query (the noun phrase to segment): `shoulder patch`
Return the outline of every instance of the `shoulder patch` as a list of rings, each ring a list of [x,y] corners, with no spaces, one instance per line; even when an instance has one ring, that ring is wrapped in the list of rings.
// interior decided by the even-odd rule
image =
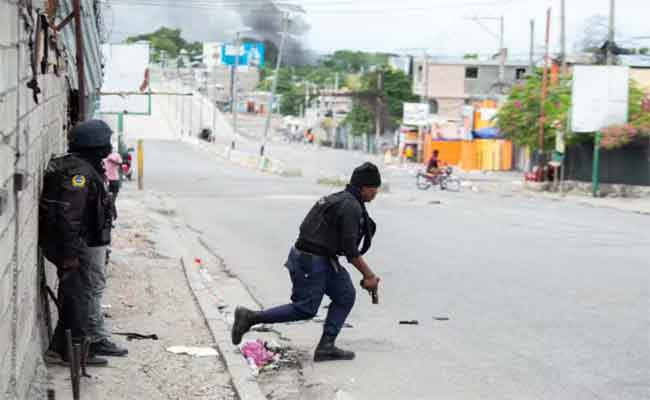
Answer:
[[[86,186],[87,180],[85,176],[83,175],[74,175],[72,178],[72,186],[76,188],[83,188]]]

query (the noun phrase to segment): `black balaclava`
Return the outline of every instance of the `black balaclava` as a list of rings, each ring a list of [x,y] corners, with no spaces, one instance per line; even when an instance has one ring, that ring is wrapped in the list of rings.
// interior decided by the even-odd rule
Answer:
[[[75,152],[78,156],[86,161],[102,176],[104,176],[105,172],[103,160],[111,154],[112,150],[112,146],[102,146],[93,148],[81,149]]]

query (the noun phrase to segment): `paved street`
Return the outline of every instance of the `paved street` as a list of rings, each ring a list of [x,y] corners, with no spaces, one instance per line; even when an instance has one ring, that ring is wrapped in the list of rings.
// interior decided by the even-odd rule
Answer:
[[[344,331],[339,342],[359,352],[357,362],[313,366],[306,371],[306,380],[326,392],[339,388],[359,399],[505,398],[606,398],[639,399],[647,395],[649,354],[647,344],[648,300],[647,250],[650,240],[647,217],[601,208],[592,208],[564,202],[504,197],[495,194],[420,192],[401,190],[382,197],[369,208],[380,228],[369,262],[383,278],[380,306],[373,306],[361,290],[349,322],[354,326]],[[290,285],[282,264],[296,235],[299,222],[314,201],[331,189],[316,185],[311,178],[282,178],[251,171],[211,157],[180,143],[147,141],[146,187],[173,195],[187,222],[198,230],[265,307],[287,301]],[[319,335],[318,323],[278,327],[301,348],[310,351]],[[420,320],[417,326],[398,325],[398,320]],[[450,321],[437,321],[434,317],[448,317]],[[342,160],[351,154],[338,152]]]

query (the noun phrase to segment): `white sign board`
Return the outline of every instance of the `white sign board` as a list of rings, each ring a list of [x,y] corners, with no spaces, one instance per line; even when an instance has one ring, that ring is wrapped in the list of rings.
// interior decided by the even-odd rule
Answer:
[[[628,122],[629,73],[629,67],[623,66],[575,66],[573,76],[572,113],[572,131],[580,133],[596,132],[608,126],[615,124],[624,124]]]
[[[105,74],[102,92],[139,92],[141,86],[145,80],[145,73],[149,65],[149,58],[150,50],[149,43],[137,43],[133,44],[103,44],[102,49],[105,62]],[[148,99],[146,95],[116,96],[111,95],[101,97],[101,112],[146,112],[148,108]]]
[[[408,125],[427,125],[429,121],[429,105],[420,103],[404,103],[403,112],[403,124]]]

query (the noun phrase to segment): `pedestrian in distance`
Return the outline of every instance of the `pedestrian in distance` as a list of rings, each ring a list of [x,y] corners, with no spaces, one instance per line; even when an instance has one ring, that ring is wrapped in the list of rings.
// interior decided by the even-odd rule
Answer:
[[[39,244],[45,257],[56,265],[59,282],[58,293],[59,319],[48,352],[48,359],[59,357],[66,362],[68,351],[65,330],[71,330],[73,341],[77,343],[87,337],[91,340],[87,364],[99,366],[107,365],[108,361],[96,355],[123,356],[129,352],[110,341],[110,335],[105,327],[101,301],[105,286],[105,266],[106,246],[110,244],[112,221],[112,204],[104,175],[103,160],[112,152],[111,139],[112,131],[104,121],[92,120],[74,126],[70,133],[68,154],[51,160],[45,172],[43,191],[41,196],[39,218]]]
[[[313,206],[300,226],[299,237],[290,251],[286,264],[292,283],[291,303],[256,312],[243,307],[236,308],[232,332],[232,341],[236,346],[240,343],[244,334],[257,324],[280,323],[312,319],[317,314],[324,295],[328,296],[331,300],[324,326],[323,333],[314,353],[314,361],[351,360],[355,358],[355,352],[343,350],[335,346],[335,342],[355,302],[356,292],[349,273],[339,262],[339,256],[344,256],[362,275],[361,287],[376,295],[380,279],[372,270],[362,256],[370,249],[377,226],[367,212],[365,204],[374,200],[381,184],[381,178],[378,168],[371,163],[365,163],[354,170],[349,184],[344,191],[332,194],[321,199]]]
[[[121,187],[120,170],[122,166],[123,162],[122,158],[117,151],[113,151],[103,162],[106,178],[108,181],[108,189],[112,196],[113,206],[113,214],[114,219],[117,219],[117,211],[116,202],[119,191]]]

